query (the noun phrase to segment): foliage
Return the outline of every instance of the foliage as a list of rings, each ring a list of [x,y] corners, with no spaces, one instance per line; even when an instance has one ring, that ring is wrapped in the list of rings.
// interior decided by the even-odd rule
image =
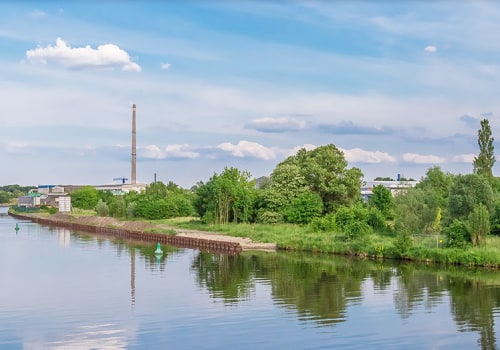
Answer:
[[[361,179],[363,175],[360,169],[354,167],[347,170],[347,163],[342,152],[332,144],[328,145],[322,146],[309,151],[303,148],[298,151],[296,155],[289,157],[277,166],[271,177],[273,182],[270,187],[274,187],[282,197],[285,192],[285,188],[289,186],[287,181],[283,181],[282,178],[276,176],[275,172],[279,169],[281,174],[285,166],[292,171],[288,174],[294,178],[292,182],[296,188],[295,193],[302,191],[306,188],[318,194],[321,198],[323,202],[323,209],[325,213],[334,211],[339,207],[343,205],[350,205],[360,198]]]
[[[447,208],[448,203],[448,199],[451,187],[453,183],[454,176],[449,173],[444,173],[439,166],[435,166],[428,169],[425,176],[417,183],[416,188],[421,189],[424,191],[426,198],[426,202],[429,204],[433,203],[433,207]]]
[[[91,186],[86,186],[75,191],[70,194],[72,206],[77,208],[84,209],[95,209],[99,199],[99,191],[95,188]]]
[[[273,171],[270,178],[270,182],[267,187],[263,189],[263,205],[266,209],[284,214],[290,206],[292,201],[301,194],[309,191],[307,184],[304,177],[301,173],[300,167],[296,164],[280,163]]]
[[[479,246],[483,245],[486,240],[486,236],[490,233],[490,227],[489,214],[487,209],[484,205],[480,204],[469,214],[468,221],[468,227],[471,239],[473,246]]]
[[[15,196],[11,193],[6,191],[0,190],[0,203],[9,203],[14,197]]]
[[[257,221],[258,223],[267,224],[274,224],[283,223],[284,221],[282,214],[276,212],[270,211],[266,211],[262,210],[264,211],[260,211],[257,217]]]
[[[494,194],[490,184],[486,178],[477,174],[469,174],[465,175],[457,175],[454,180],[450,190],[450,194],[448,200],[448,211],[449,221],[456,219],[467,219],[468,215],[480,204],[483,204],[489,212],[493,212],[494,202]]]
[[[373,228],[373,229],[381,231],[386,229],[386,221],[384,215],[376,208],[371,207],[373,208],[369,208],[368,214],[366,220],[367,224]]]
[[[413,240],[411,235],[407,232],[403,230],[398,233],[394,241],[394,246],[396,254],[397,254],[402,258],[408,257],[408,256],[413,245]]]
[[[317,232],[321,231],[326,232],[332,232],[336,230],[337,229],[336,220],[336,216],[333,212],[324,216],[315,218],[310,222],[310,226],[313,231]]]
[[[351,207],[344,206],[340,206],[335,213],[335,223],[337,227],[341,230],[343,230],[351,223],[355,221],[355,214]]]
[[[372,191],[372,195],[369,199],[368,204],[376,208],[383,214],[386,219],[392,217],[392,210],[394,205],[393,202],[393,197],[391,191],[382,185],[378,185],[373,187]]]
[[[474,169],[474,173],[482,175],[487,178],[491,178],[493,176],[492,171],[493,166],[495,162],[494,147],[494,140],[488,118],[480,121],[481,128],[478,131],[478,137],[479,155],[475,157],[473,163]]]
[[[250,173],[231,168],[226,167],[220,175],[215,173],[206,184],[200,182],[195,190],[194,206],[200,216],[204,218],[213,218],[214,222],[219,224],[223,224],[231,222],[248,222],[253,214],[253,203],[256,197],[256,191],[254,187],[254,181],[250,180]]]
[[[421,189],[413,188],[396,195],[394,199],[395,203],[395,227],[396,231],[404,231],[410,234],[418,234],[422,233],[427,225],[432,225],[435,219],[435,211],[426,204],[425,199],[425,192]]]
[[[96,211],[99,216],[108,216],[109,212],[109,208],[107,204],[101,199],[100,198],[96,206]]]
[[[445,233],[447,237],[447,246],[451,248],[465,248],[467,244],[470,240],[469,231],[468,233],[467,223],[464,221],[455,219],[445,230]]]
[[[500,199],[498,196],[495,202],[494,212],[491,218],[492,220],[491,227],[491,231],[490,233],[494,235],[500,235]]]
[[[323,203],[320,196],[318,194],[311,192],[302,193],[292,200],[291,205],[287,208],[286,213],[286,221],[290,223],[303,224],[307,224],[315,218],[320,216],[322,212],[323,208]]]
[[[346,225],[344,229],[344,233],[345,233],[347,238],[350,239],[364,237],[372,233],[372,228],[364,221],[354,221]]]

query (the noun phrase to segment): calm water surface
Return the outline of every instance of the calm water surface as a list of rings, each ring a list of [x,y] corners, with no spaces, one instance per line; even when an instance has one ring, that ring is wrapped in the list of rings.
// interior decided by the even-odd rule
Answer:
[[[164,255],[160,260],[154,256],[155,244],[147,245],[46,227],[13,219],[5,215],[6,209],[0,209],[0,349],[403,349],[496,349],[499,329],[500,273],[494,271],[412,265],[396,265],[386,262],[359,261],[336,257],[281,253],[246,253],[235,257],[212,254],[194,250],[163,247]],[[17,222],[20,228],[17,234],[14,228]]]

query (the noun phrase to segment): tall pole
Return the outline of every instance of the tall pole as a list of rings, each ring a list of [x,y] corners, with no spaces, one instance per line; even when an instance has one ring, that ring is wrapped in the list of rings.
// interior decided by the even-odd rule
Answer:
[[[132,109],[133,113],[132,114],[132,160],[131,179],[131,184],[136,184],[136,106],[137,105],[133,104]]]

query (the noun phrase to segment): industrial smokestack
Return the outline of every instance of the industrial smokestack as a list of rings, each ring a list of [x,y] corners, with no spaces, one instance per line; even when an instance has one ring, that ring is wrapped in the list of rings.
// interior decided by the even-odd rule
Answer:
[[[133,104],[132,109],[132,157],[131,180],[131,184],[136,184],[136,106],[137,105]]]

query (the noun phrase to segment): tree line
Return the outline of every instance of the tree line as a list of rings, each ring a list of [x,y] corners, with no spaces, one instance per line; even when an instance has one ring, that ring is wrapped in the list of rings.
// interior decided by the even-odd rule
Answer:
[[[407,188],[393,196],[390,190],[381,185],[374,187],[372,196],[366,202],[362,199],[360,190],[363,183],[363,174],[359,168],[349,167],[343,153],[333,143],[310,150],[302,149],[277,165],[270,175],[257,185],[249,172],[228,166],[220,173],[216,173],[206,182],[200,181],[189,190],[181,188],[171,181],[167,184],[160,182],[151,183],[142,193],[131,192],[121,196],[115,196],[108,192],[100,192],[89,186],[71,194],[73,207],[95,209],[99,215],[108,215],[121,218],[161,219],[182,216],[198,216],[206,224],[251,223],[271,224],[287,223],[311,226],[314,231],[343,232],[347,240],[375,232],[387,233],[395,236],[396,243],[403,252],[411,245],[411,236],[419,234],[445,234],[449,247],[481,246],[489,233],[500,234],[500,180],[493,176],[492,169],[495,162],[493,139],[488,119],[483,119],[478,132],[479,155],[473,161],[474,173],[457,175],[443,172],[439,166],[431,167],[414,188]]]

